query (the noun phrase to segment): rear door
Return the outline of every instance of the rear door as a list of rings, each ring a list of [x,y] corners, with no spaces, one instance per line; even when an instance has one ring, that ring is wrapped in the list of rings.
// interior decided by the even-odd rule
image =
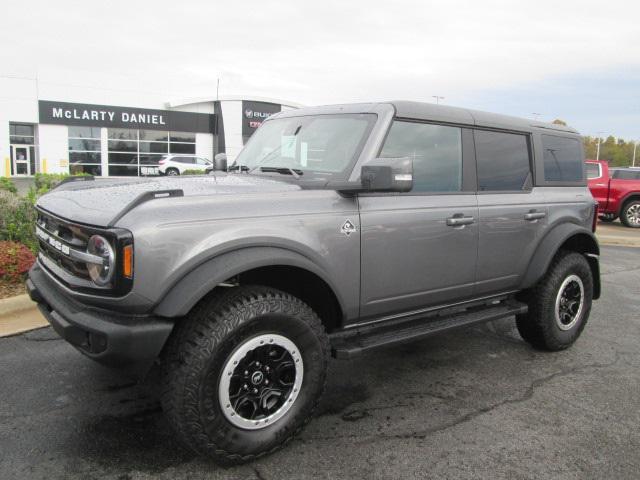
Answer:
[[[364,194],[358,197],[361,216],[361,318],[378,317],[408,312],[470,296],[473,291],[477,253],[478,229],[478,210],[475,189],[475,174],[473,163],[473,139],[471,130],[454,126],[396,120],[392,125],[381,152],[380,157],[412,157],[414,170],[414,186],[411,192],[400,194]]]
[[[504,292],[517,287],[536,246],[546,228],[548,211],[542,189],[532,188],[533,178],[532,169],[531,140],[530,135],[510,132],[476,129],[474,133],[478,182],[479,234],[476,295]]]

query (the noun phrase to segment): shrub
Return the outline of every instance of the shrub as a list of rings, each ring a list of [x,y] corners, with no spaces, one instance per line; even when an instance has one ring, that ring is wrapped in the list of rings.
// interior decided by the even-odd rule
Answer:
[[[8,241],[0,241],[0,279],[12,282],[20,282],[36,260],[32,251],[24,245],[20,243]]]
[[[5,177],[0,177],[0,190],[8,191],[9,192],[15,194],[17,194],[17,189],[15,185],[9,178]]]
[[[32,201],[28,198],[23,198],[6,191],[0,190],[0,240],[15,242],[19,242],[25,245],[35,252],[37,251],[38,243],[35,234],[35,222],[37,217]]]
[[[182,175],[205,175],[205,172],[201,170],[192,169],[188,169],[184,171],[183,171]]]

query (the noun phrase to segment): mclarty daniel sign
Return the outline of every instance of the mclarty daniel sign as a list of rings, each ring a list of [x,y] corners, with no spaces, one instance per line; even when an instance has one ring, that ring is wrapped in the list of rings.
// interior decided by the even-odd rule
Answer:
[[[41,100],[39,104],[39,124],[55,124],[81,126],[89,126],[138,129],[147,129],[177,131],[207,133],[216,133],[216,115],[164,110],[156,110],[124,107],[49,101]]]

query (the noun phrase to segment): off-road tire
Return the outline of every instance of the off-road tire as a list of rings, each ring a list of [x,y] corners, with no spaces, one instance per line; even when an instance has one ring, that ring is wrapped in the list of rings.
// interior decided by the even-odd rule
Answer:
[[[162,385],[162,404],[165,414],[181,442],[199,454],[211,457],[219,463],[225,465],[247,462],[275,451],[292,439],[312,417],[325,386],[327,364],[330,352],[328,338],[320,320],[310,307],[292,295],[275,289],[257,286],[241,286],[210,296],[198,304],[190,314],[177,325],[163,354]],[[283,417],[259,430],[246,430],[232,424],[222,412],[218,394],[220,379],[225,363],[237,347],[247,340],[263,334],[283,335],[296,343],[304,366],[303,380],[297,397]]]
[[[593,279],[591,270],[587,260],[584,256],[578,253],[561,251],[554,258],[545,275],[534,288],[524,293],[520,299],[528,304],[528,313],[516,316],[516,326],[523,339],[537,349],[551,351],[556,351],[565,349],[572,345],[580,335],[585,327],[588,320],[591,307],[593,292]],[[568,330],[562,330],[558,325],[555,314],[556,301],[561,285],[571,275],[577,275],[582,281],[584,289],[584,301],[582,311],[574,325]]]
[[[640,200],[631,200],[624,204],[620,212],[620,220],[623,225],[630,228],[640,228],[640,223],[633,223],[629,220],[628,215],[629,210],[633,208],[634,209],[640,209]]]

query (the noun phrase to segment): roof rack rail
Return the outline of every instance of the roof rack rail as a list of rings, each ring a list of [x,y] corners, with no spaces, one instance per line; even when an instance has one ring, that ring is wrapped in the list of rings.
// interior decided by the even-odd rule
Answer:
[[[58,188],[60,186],[67,183],[83,181],[94,181],[95,177],[92,175],[83,175],[79,176],[69,176],[63,179],[55,185],[52,189]]]
[[[160,190],[143,192],[135,198],[128,204],[109,222],[108,227],[113,227],[117,221],[118,221],[129,212],[141,204],[153,199],[175,197],[183,197],[185,192],[181,189],[169,189],[167,190]]]

